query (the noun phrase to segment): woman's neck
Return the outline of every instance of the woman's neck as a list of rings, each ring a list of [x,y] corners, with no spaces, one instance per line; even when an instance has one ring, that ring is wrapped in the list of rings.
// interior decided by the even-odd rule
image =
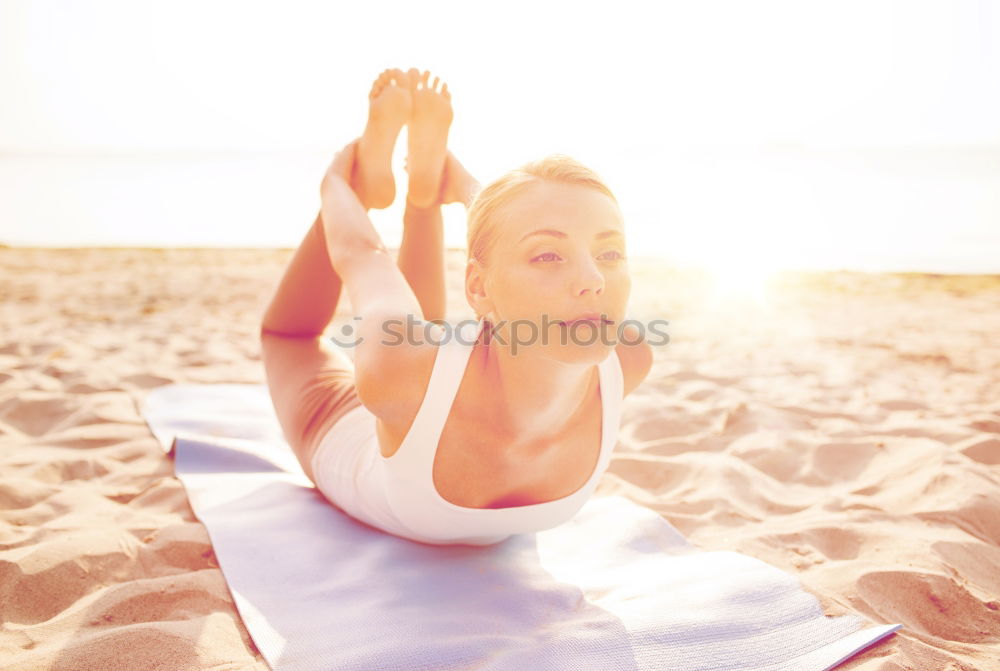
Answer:
[[[497,428],[509,430],[513,436],[529,441],[555,435],[576,417],[593,391],[597,372],[593,364],[565,363],[539,355],[529,347],[520,347],[513,356],[510,347],[499,343],[495,338],[481,337],[474,346],[473,355],[486,387],[492,391],[491,397],[497,400],[492,409]]]

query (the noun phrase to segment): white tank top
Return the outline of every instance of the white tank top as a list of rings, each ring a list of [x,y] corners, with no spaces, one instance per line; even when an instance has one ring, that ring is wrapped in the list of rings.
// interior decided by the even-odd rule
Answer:
[[[425,542],[486,544],[498,542],[513,534],[539,531],[557,526],[573,517],[590,497],[608,466],[618,436],[621,402],[623,398],[623,377],[617,353],[613,350],[598,366],[602,412],[600,452],[595,469],[584,485],[566,497],[542,503],[502,508],[471,508],[456,505],[442,498],[433,484],[432,469],[440,437],[484,321],[462,323],[462,338],[452,337],[439,346],[425,396],[409,431],[397,451],[389,458],[382,456],[376,440],[373,473],[384,488],[386,502],[394,517],[409,531],[408,536]],[[434,336],[441,338],[444,332],[440,329]]]

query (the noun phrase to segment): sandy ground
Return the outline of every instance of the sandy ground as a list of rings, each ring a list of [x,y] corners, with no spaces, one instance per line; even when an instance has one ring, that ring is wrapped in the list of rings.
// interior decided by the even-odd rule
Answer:
[[[659,348],[650,378],[625,404],[619,446],[597,493],[619,493],[659,512],[694,543],[708,550],[732,550],[751,555],[796,575],[830,615],[857,612],[876,622],[902,622],[902,631],[838,668],[857,671],[1000,669],[1000,277],[942,277],[923,275],[803,274],[776,277],[763,300],[715,293],[707,277],[634,260],[633,317],[670,319],[670,344]],[[11,671],[50,669],[267,669],[241,623],[203,526],[195,519],[171,466],[137,412],[148,389],[172,382],[263,382],[256,327],[290,250],[0,250],[0,668]],[[456,251],[449,256],[451,320],[469,316],[460,287],[463,256]]]

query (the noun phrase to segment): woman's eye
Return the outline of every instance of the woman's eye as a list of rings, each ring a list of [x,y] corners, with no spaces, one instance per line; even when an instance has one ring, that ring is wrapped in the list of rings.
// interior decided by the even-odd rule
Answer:
[[[622,260],[625,258],[623,254],[617,250],[611,250],[604,253],[599,257],[608,260]],[[533,258],[532,261],[543,261],[541,262],[555,261],[559,259],[558,254],[551,252],[544,253]]]

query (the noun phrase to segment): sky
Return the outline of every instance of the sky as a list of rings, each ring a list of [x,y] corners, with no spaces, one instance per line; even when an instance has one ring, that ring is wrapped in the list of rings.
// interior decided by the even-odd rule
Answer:
[[[567,153],[596,169],[616,192],[638,248],[681,261],[728,263],[748,244],[763,265],[857,266],[963,267],[975,273],[990,270],[981,248],[1000,239],[1000,30],[1000,3],[986,0],[923,2],[501,2],[129,2],[0,0],[0,197],[0,241],[57,245],[99,243],[295,245],[310,220],[322,171],[336,149],[362,132],[371,80],[386,67],[429,69],[449,83],[455,111],[449,146],[483,183],[528,160],[554,152]],[[141,216],[144,206],[174,216],[125,233],[122,222]],[[372,214],[389,241],[399,236],[398,209]],[[448,210],[448,241],[459,246],[464,238],[460,211]],[[280,230],[265,227],[260,213],[288,220]],[[62,221],[77,214],[86,223],[70,230]],[[402,181],[403,141],[394,160]],[[941,236],[949,230],[958,238],[949,248]],[[190,209],[166,198],[168,189]]]

